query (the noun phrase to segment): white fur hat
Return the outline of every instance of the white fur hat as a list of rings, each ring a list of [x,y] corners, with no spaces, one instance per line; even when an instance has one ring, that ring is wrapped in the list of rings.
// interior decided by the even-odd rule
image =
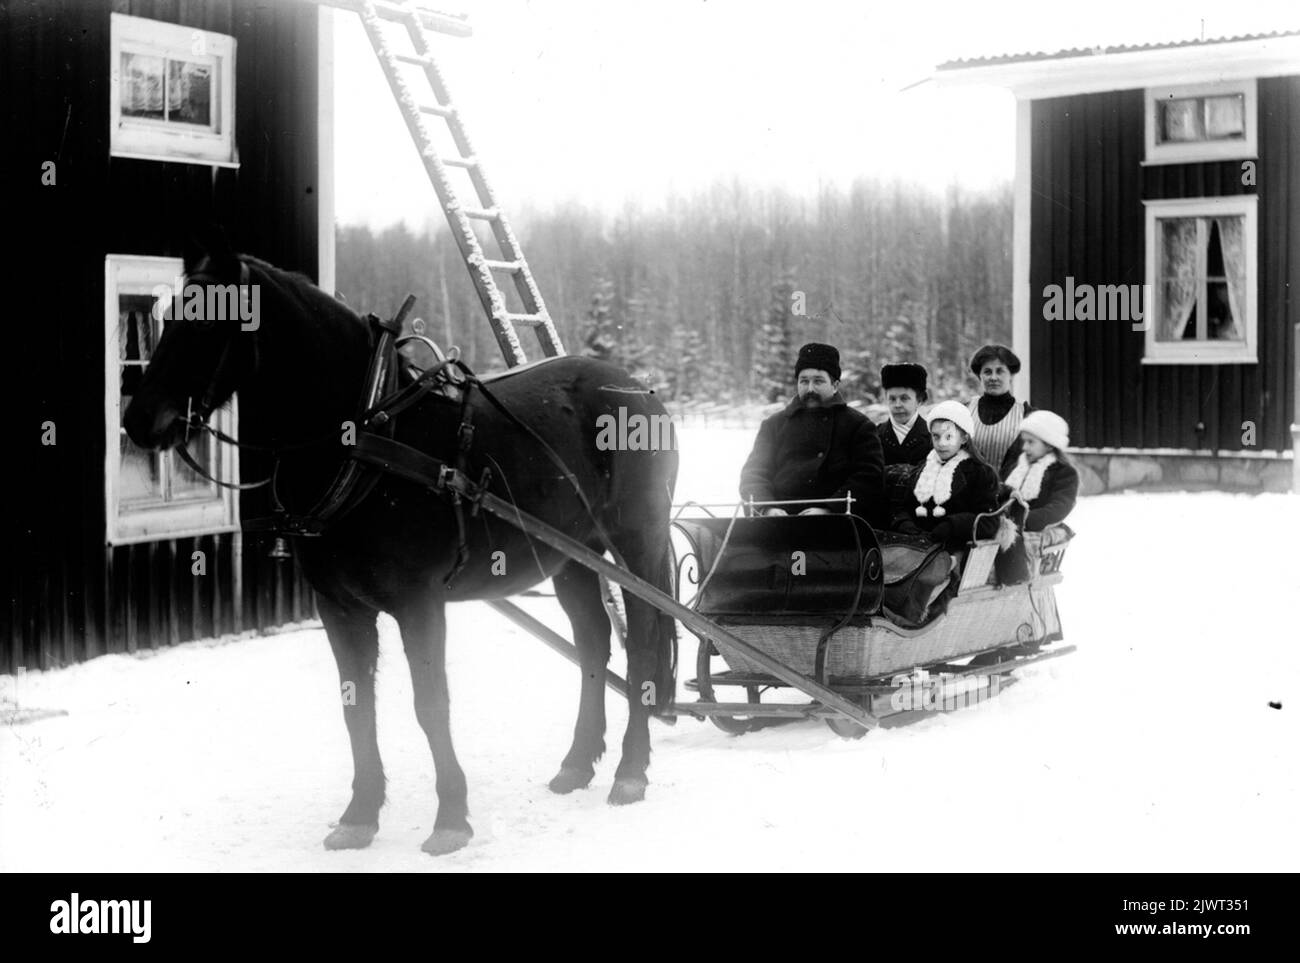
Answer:
[[[1020,424],[1020,430],[1036,437],[1056,449],[1065,449],[1069,446],[1068,424],[1061,416],[1046,410],[1036,410],[1024,417]]]
[[[936,420],[947,420],[952,422],[964,431],[968,436],[973,434],[974,426],[972,417],[967,407],[956,401],[950,400],[935,405],[926,416],[927,423],[932,424]]]

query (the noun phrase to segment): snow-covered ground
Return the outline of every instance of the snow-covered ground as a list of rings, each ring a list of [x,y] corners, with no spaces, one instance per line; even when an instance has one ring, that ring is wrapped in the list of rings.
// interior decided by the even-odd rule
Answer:
[[[568,745],[576,706],[577,670],[481,604],[452,607],[450,657],[454,734],[469,781],[474,841],[460,853],[436,860],[418,851],[436,812],[432,762],[411,708],[410,683],[395,624],[381,621],[380,742],[390,783],[379,836],[368,851],[326,853],[320,842],[347,802],[351,765],[331,653],[320,629],[225,643],[193,643],[150,655],[106,657],[61,671],[0,678],[0,702],[67,713],[0,729],[0,871],[302,871],[818,869],[835,870],[1297,870],[1300,862],[1300,661],[1294,615],[1300,588],[1294,545],[1300,533],[1300,498],[1202,493],[1113,495],[1083,500],[1070,520],[1077,532],[1058,595],[1065,633],[1078,652],[1025,670],[993,700],[953,713],[928,713],[848,742],[814,721],[731,738],[707,723],[653,724],[654,753],[647,801],[617,810],[604,802],[617,758],[606,756],[590,789],[561,798],[545,789]],[[753,432],[685,430],[680,498],[728,500]],[[611,694],[609,745],[617,748],[626,714]],[[564,627],[552,600],[531,600],[528,607]],[[693,667],[693,639],[686,636],[682,664]]]

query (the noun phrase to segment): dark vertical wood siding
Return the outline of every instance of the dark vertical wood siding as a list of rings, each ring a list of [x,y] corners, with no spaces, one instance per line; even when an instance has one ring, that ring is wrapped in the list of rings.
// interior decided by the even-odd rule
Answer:
[[[3,380],[12,447],[18,452],[5,514],[5,565],[0,580],[0,671],[65,664],[109,652],[129,651],[307,618],[314,614],[314,599],[294,564],[265,559],[265,539],[245,537],[241,560],[232,534],[106,548],[104,480],[104,266],[107,253],[181,257],[189,228],[207,219],[223,226],[238,248],[313,277],[317,275],[317,11],[313,5],[235,0],[11,0],[0,5],[0,121],[8,135],[2,163],[9,242],[3,261],[11,315],[5,331],[12,376]],[[236,37],[236,134],[240,169],[115,158],[109,156],[110,11],[222,32]],[[57,446],[40,445],[40,425],[48,419],[57,425]],[[207,576],[191,575],[191,553],[198,548],[207,554]],[[57,186],[41,186],[41,163],[56,161]],[[243,602],[235,596],[235,565],[241,565]]]
[[[1290,289],[1300,284],[1296,268],[1300,238],[1300,76],[1258,80],[1259,146],[1256,187],[1243,186],[1239,161],[1143,167],[1143,90],[1129,90],[1037,100],[1032,110],[1031,211],[1031,348],[1034,404],[1062,413],[1070,421],[1072,442],[1080,446],[1242,450],[1242,422],[1253,421],[1259,430],[1255,449],[1288,450],[1294,402],[1294,331],[1300,315]],[[1122,321],[1044,321],[1043,288],[1074,278],[1076,285],[1141,285],[1145,279],[1145,226],[1143,201],[1257,193],[1258,197],[1258,365],[1143,365],[1144,336]]]

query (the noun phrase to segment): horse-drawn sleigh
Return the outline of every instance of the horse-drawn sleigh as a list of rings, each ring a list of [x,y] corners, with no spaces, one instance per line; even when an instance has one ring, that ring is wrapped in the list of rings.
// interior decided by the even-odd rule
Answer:
[[[1052,645],[1063,639],[1053,591],[1072,532],[1064,524],[1024,536],[1030,575],[1023,584],[1000,584],[993,564],[1000,547],[995,539],[973,540],[965,551],[953,554],[935,546],[872,529],[852,514],[781,517],[679,518],[674,523],[687,545],[678,567],[678,592],[693,595],[691,606],[717,624],[807,678],[858,704],[870,719],[852,718],[816,700],[763,702],[763,693],[784,688],[802,689],[766,672],[743,652],[717,644],[700,632],[695,678],[685,684],[699,693],[699,702],[679,704],[679,712],[708,718],[727,732],[740,733],[782,722],[821,717],[839,735],[859,738],[884,717],[910,711],[961,707],[998,691],[1000,676],[1022,666],[1069,652],[1073,646]],[[716,691],[743,689],[746,702],[719,702]],[[720,655],[728,668],[714,672],[715,655]]]
[[[581,698],[573,742],[549,787],[560,794],[587,786],[605,749],[604,684],[626,692],[630,717],[609,802],[623,805],[644,798],[651,717],[704,716],[733,732],[785,719],[825,718],[837,732],[855,736],[878,723],[901,675],[923,670],[945,677],[999,674],[1054,653],[1038,651],[1061,635],[1052,591],[1068,536],[1039,542],[1030,582],[1002,587],[989,579],[994,543],[976,542],[959,558],[886,542],[855,516],[676,520],[697,564],[699,588],[689,606],[675,596],[670,532],[676,450],[604,449],[594,443],[599,423],[620,408],[654,421],[665,413],[655,397],[614,366],[588,359],[562,357],[514,369],[495,379],[476,379],[454,356],[415,371],[399,355],[401,319],[367,321],[302,277],[219,249],[186,266],[190,284],[260,288],[261,316],[251,330],[237,320],[171,319],[123,420],[137,445],[185,451],[193,431],[210,431],[271,463],[267,477],[245,485],[268,487],[275,511],[259,527],[293,535],[344,682],[355,694],[343,707],[354,758],[353,797],[325,844],[332,849],[366,847],[377,831],[385,784],[375,734],[374,678],[380,610],[397,618],[412,675],[417,715],[434,755],[440,806],[426,852],[458,850],[471,838],[464,777],[451,744],[445,662],[445,602],[488,599],[581,666]],[[574,646],[503,600],[549,577],[574,629]],[[622,587],[627,611],[627,681],[608,672],[611,624],[599,578]],[[701,639],[696,702],[676,701],[676,620]],[[243,441],[218,434],[206,418],[239,390]],[[811,701],[801,705],[762,702],[762,692],[778,685],[800,691]],[[717,702],[715,690],[736,685],[747,692],[747,702]],[[992,653],[994,665],[958,666],[957,660]],[[728,671],[713,673],[709,654],[716,648]]]
[[[446,602],[484,599],[581,667],[580,700],[573,741],[549,787],[562,794],[588,786],[605,748],[604,686],[625,694],[630,712],[609,802],[624,805],[644,798],[650,747],[648,719],[692,715],[737,732],[784,719],[824,718],[840,733],[855,735],[877,724],[896,678],[919,669],[954,677],[969,672],[999,674],[1047,655],[1037,649],[1060,636],[1052,590],[1063,542],[1042,548],[1028,585],[1003,587],[989,582],[990,545],[977,543],[959,559],[925,552],[909,566],[910,546],[889,544],[853,516],[782,519],[676,520],[702,575],[690,604],[675,596],[672,534],[676,450],[597,444],[601,419],[660,424],[667,412],[652,393],[611,364],[566,356],[522,249],[482,169],[431,49],[425,27],[463,34],[465,24],[404,5],[328,0],[357,10],[444,212],[509,371],[497,378],[476,378],[453,354],[415,371],[398,354],[408,301],[392,320],[360,316],[303,277],[231,250],[220,235],[186,259],[186,282],[217,292],[257,293],[255,323],[190,316],[170,318],[124,415],[123,426],[136,445],[172,450],[215,484],[268,491],[271,512],[242,526],[294,537],[296,555],[311,584],[347,697],[342,706],[355,764],[351,799],[324,845],[332,849],[366,847],[376,834],[386,786],[376,738],[375,693],[379,612],[396,617],[412,676],[416,714],[435,760],[439,807],[425,850],[438,855],[464,847],[471,837],[465,779],[452,745],[445,661]],[[245,450],[242,466],[256,482],[214,478],[187,452],[197,431]],[[549,577],[573,629],[573,644],[506,599]],[[677,622],[701,639],[696,701],[677,701]],[[611,631],[608,583],[624,590],[628,679],[608,671]],[[239,392],[240,439],[208,426],[210,414]],[[528,365],[517,331],[532,329],[548,360]],[[772,687],[788,687],[811,700],[801,705],[761,701]],[[400,54],[383,29],[390,20],[407,32],[412,53]],[[807,565],[798,584],[778,575],[797,551]],[[456,150],[446,156],[427,123],[444,123]],[[748,693],[746,702],[718,702],[715,690],[736,685]],[[470,204],[452,186],[449,169],[467,173]],[[420,104],[408,82],[414,69],[432,101]],[[711,671],[714,650],[729,663],[726,672]],[[514,305],[495,276],[511,277]],[[954,662],[993,654],[972,669]],[[483,247],[489,234],[499,256]]]

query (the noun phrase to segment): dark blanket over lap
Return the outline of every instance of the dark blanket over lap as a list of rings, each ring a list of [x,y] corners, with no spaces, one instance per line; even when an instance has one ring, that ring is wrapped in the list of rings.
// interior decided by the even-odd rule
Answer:
[[[860,517],[842,515],[737,518],[728,537],[729,518],[680,520],[678,524],[694,542],[700,553],[699,579],[704,580],[721,552],[723,557],[704,587],[699,612],[718,619],[764,621],[774,617],[807,616],[822,619],[848,615],[857,596],[856,616],[879,612],[883,581],[881,555],[875,532]]]

